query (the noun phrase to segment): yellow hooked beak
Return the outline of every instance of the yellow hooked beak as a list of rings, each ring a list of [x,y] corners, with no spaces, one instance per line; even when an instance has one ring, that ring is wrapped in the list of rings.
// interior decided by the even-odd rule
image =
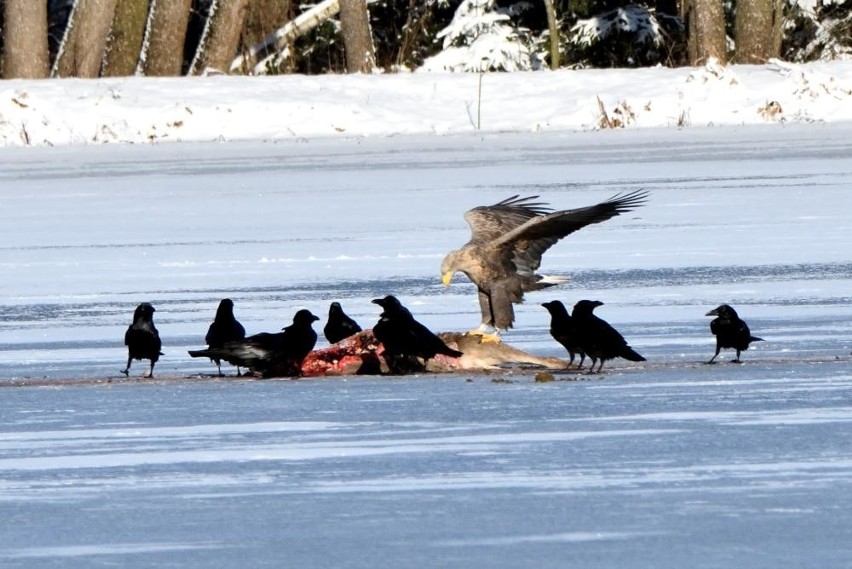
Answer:
[[[444,286],[449,286],[451,282],[453,277],[453,273],[449,272],[447,272],[442,274],[442,282]]]

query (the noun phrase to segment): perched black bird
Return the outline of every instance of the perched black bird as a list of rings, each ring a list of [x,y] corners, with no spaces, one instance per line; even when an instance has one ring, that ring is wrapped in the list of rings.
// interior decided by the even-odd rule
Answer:
[[[133,322],[128,328],[125,334],[125,344],[128,348],[128,357],[126,369],[120,371],[128,377],[132,359],[140,360],[145,359],[151,360],[150,369],[143,377],[153,377],[153,369],[161,354],[161,341],[157,330],[153,322],[154,307],[149,303],[143,302],[134,310]]]
[[[334,344],[357,333],[362,331],[362,328],[358,325],[356,321],[344,313],[339,302],[332,302],[329,308],[328,319],[323,331],[325,336],[329,343]]]
[[[264,377],[283,376],[298,376],[301,372],[301,364],[316,344],[317,336],[311,324],[320,319],[307,310],[301,308],[294,316],[292,324],[278,333],[260,333],[241,340],[226,342],[220,347],[189,351],[189,356],[215,358],[227,361],[233,365],[246,367],[255,372],[261,373]]]
[[[210,325],[206,335],[205,340],[209,348],[221,348],[225,343],[245,339],[245,330],[242,324],[237,320],[233,314],[234,304],[231,299],[226,298],[220,301],[214,320]],[[223,375],[221,369],[221,359],[217,358],[210,358],[217,365],[219,376]],[[237,376],[241,375],[239,367],[237,365]]]
[[[707,362],[712,364],[722,348],[730,348],[735,349],[737,354],[734,362],[740,362],[740,352],[748,349],[750,343],[756,341],[763,341],[762,338],[752,336],[748,326],[731,306],[724,304],[707,313],[706,316],[717,316],[710,323],[711,332],[716,336],[716,350],[714,356]]]
[[[564,305],[561,301],[552,301],[541,304],[547,309],[551,316],[550,333],[554,339],[564,347],[568,352],[570,356],[570,360],[569,365],[573,365],[575,354],[579,354],[580,358],[578,368],[582,368],[583,363],[586,355],[580,344],[578,330]]]
[[[605,360],[621,357],[634,362],[645,361],[645,358],[640,355],[629,346],[621,334],[605,321],[592,313],[595,308],[604,304],[599,301],[581,300],[573,306],[572,319],[577,329],[581,348],[593,361],[589,372],[593,374],[596,360],[600,359],[601,363],[597,371],[600,372]]]
[[[428,360],[439,354],[455,357],[461,357],[463,353],[449,347],[438,337],[422,324],[416,321],[408,309],[403,306],[396,297],[389,295],[383,298],[371,301],[383,308],[380,318],[373,330],[376,339],[384,345],[385,359],[393,373],[403,373],[407,371],[418,371],[424,368],[423,364],[416,359]]]

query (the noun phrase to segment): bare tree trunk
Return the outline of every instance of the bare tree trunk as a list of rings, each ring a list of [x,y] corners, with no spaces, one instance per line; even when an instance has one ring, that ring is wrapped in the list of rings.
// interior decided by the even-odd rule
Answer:
[[[148,76],[179,76],[182,72],[184,46],[191,7],[191,0],[153,0],[149,17],[147,41],[147,46],[142,67],[142,74]]]
[[[92,78],[99,76],[104,59],[107,39],[114,17],[116,0],[77,0],[69,20],[64,46],[54,65],[54,75],[60,77],[75,77]]]
[[[305,33],[339,12],[339,0],[323,0],[267,36],[264,40],[253,46],[245,53],[234,59],[231,63],[230,71],[242,68],[247,71],[258,64],[261,54],[274,53],[284,48],[297,37]],[[268,55],[260,63],[266,62],[272,56]]]
[[[5,79],[22,78],[28,79],[46,78],[49,74],[47,0],[5,0],[4,9],[5,25],[3,74]]]
[[[249,0],[215,0],[211,6],[211,11],[196,55],[190,67],[189,74],[196,74],[202,73],[209,68],[227,72],[231,62],[236,54],[242,28],[246,17]]]
[[[553,71],[559,68],[559,31],[557,23],[556,13],[553,0],[544,0],[544,3],[547,17],[550,39],[549,45],[550,51],[550,67]]]
[[[406,21],[401,30],[400,45],[394,61],[397,66],[418,67],[422,62],[422,57],[418,57],[417,48],[424,42],[432,39],[427,30],[431,21],[435,6],[433,3],[427,3],[420,0],[409,0],[408,12]]]
[[[103,72],[103,76],[126,76],[133,75],[137,67],[143,41],[148,12],[148,0],[117,0],[112,31],[108,39],[107,52],[105,58]]]
[[[701,65],[706,64],[709,58],[714,57],[722,64],[727,63],[726,50],[726,40],[724,14],[722,0],[682,0],[681,15],[687,28],[689,61],[691,65]]]
[[[346,68],[348,73],[371,73],[375,65],[375,54],[369,21],[369,15],[366,0],[340,0],[340,20],[346,55]]]
[[[249,47],[256,45],[286,23],[290,18],[291,1],[287,0],[251,0],[248,6],[244,25],[242,41],[244,46]]]
[[[768,59],[779,56],[781,47],[782,31],[783,5],[782,0],[738,0],[736,5],[735,38],[736,49],[735,54],[735,60],[739,63],[765,63]]]
[[[264,39],[272,34],[292,18],[292,4],[290,0],[251,0],[248,7],[239,45],[238,52],[244,55],[250,54],[253,47],[263,44]],[[291,67],[291,62],[282,59],[276,63],[276,71],[285,72]],[[239,71],[246,74],[252,70],[246,65],[235,67],[229,63],[231,73]],[[262,58],[269,55],[269,47],[257,54],[257,58]],[[225,71],[229,71],[226,66]]]
[[[99,76],[104,60],[107,41],[115,14],[115,8],[117,0],[77,0],[83,2],[84,11],[78,21],[76,59],[77,77],[93,78]]]

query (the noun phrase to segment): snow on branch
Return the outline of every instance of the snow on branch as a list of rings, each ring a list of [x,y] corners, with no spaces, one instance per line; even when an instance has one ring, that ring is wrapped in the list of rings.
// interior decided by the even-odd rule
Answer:
[[[246,53],[235,58],[230,65],[230,72],[253,67],[257,70],[261,66],[257,65],[259,57],[272,51],[272,56],[285,49],[292,40],[337,14],[340,9],[339,0],[324,0],[301,14],[256,44]]]
[[[248,52],[235,58],[230,65],[230,72],[232,73],[241,69],[253,68],[255,74],[263,74],[268,62],[274,60],[287,50],[288,45],[296,38],[306,33],[339,13],[340,9],[339,0],[323,0],[305,11],[250,48]],[[368,5],[379,0],[367,0]]]
[[[603,40],[616,33],[624,33],[635,34],[634,43],[639,44],[651,43],[657,46],[662,45],[666,38],[666,34],[654,10],[640,5],[631,4],[627,6],[614,9],[587,19],[580,19],[571,29],[571,43],[582,47],[586,47]]]
[[[426,60],[420,70],[427,71],[511,71],[537,69],[541,67],[542,58],[535,50],[535,44],[527,30],[515,27],[506,11],[495,6],[495,0],[463,0],[455,12],[452,20],[449,25],[437,34],[437,39],[443,39],[443,50],[438,54]]]

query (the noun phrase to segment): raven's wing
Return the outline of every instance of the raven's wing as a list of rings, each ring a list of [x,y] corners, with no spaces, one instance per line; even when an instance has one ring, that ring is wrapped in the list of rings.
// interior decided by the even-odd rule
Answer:
[[[714,318],[710,323],[710,329],[712,334],[717,336],[723,331],[722,323],[720,318]]]

